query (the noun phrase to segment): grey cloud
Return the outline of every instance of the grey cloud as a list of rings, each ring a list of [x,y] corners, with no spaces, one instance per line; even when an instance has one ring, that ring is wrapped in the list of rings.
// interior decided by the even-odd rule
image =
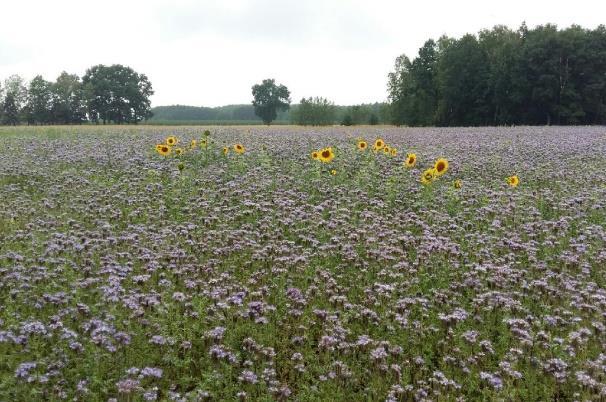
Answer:
[[[364,47],[382,44],[388,37],[386,31],[379,21],[360,11],[358,7],[349,2],[295,1],[261,0],[250,3],[238,10],[229,10],[217,3],[201,5],[197,4],[177,5],[157,10],[157,19],[166,39],[180,39],[195,34],[209,34],[235,40],[272,42],[279,44],[307,45],[320,43],[336,45],[340,47]]]

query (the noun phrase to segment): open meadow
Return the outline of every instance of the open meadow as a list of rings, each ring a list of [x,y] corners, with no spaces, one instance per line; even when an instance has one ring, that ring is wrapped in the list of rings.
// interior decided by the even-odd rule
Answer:
[[[362,400],[480,400],[559,401],[606,400],[606,129],[602,127],[424,128],[364,127],[210,127],[210,135],[204,135],[204,127],[60,126],[0,128],[0,400],[154,401],[253,400],[347,401]],[[441,157],[449,163],[422,176]],[[391,148],[373,151],[377,138]],[[157,146],[175,135],[176,145]]]

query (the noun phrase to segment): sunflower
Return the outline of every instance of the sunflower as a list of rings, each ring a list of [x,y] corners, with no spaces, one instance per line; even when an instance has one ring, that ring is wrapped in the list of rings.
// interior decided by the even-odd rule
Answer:
[[[179,171],[181,171],[179,172],[183,171],[185,166],[183,162],[180,162],[177,166]]]
[[[378,151],[382,149],[385,145],[385,143],[382,138],[381,140],[380,138],[378,139],[376,139],[374,144],[373,149],[374,151]]]
[[[427,185],[431,183],[436,177],[436,173],[437,175],[435,168],[429,168],[424,171],[421,177],[421,183],[425,185]]]
[[[330,172],[332,176],[333,174],[333,176],[337,174],[337,171],[334,169],[333,168]]]
[[[176,145],[178,142],[178,140],[176,136],[171,136],[167,137],[165,142],[166,142],[167,145],[172,146]]]
[[[311,158],[315,160],[319,160],[320,159],[320,155],[318,151],[313,151],[311,154]]]
[[[507,178],[507,183],[512,187],[517,187],[519,184],[520,180],[518,176],[517,175],[513,175]]]
[[[233,146],[235,152],[239,154],[243,154],[245,152],[245,148],[242,144],[238,143]]]
[[[192,139],[190,143],[190,147],[191,149],[195,149],[197,146],[197,141],[194,139]]]
[[[415,153],[408,153],[406,159],[406,160],[404,163],[405,167],[410,168],[414,167],[416,163],[417,159],[417,157]]]
[[[227,155],[229,152],[229,147],[223,147],[223,155]]]
[[[434,167],[434,168],[436,172],[436,176],[441,176],[447,172],[449,165],[448,161],[444,158],[440,158],[435,162]]]
[[[157,144],[155,148],[156,150],[160,155],[165,156],[169,155],[171,153],[171,149],[168,145],[164,144]]]
[[[175,154],[178,156],[182,155],[184,152],[185,151],[181,148],[177,147],[176,149],[175,147]]]
[[[359,140],[357,144],[357,146],[358,150],[362,151],[366,150],[368,146],[367,142],[363,140]]]
[[[397,149],[395,148],[391,148],[390,151],[391,156],[393,157],[397,156]]]
[[[205,148],[207,147],[208,143],[209,142],[205,139],[201,139],[200,142],[200,147]]]
[[[203,133],[204,136],[207,137],[211,135],[209,134],[211,134],[209,130],[205,130]]]
[[[329,163],[334,159],[335,155],[331,147],[329,147],[321,150],[319,154],[320,161],[324,163]]]
[[[386,145],[383,148],[383,153],[386,154],[390,154],[391,152],[391,147],[390,147]]]
[[[461,189],[463,184],[462,180],[460,179],[456,179],[453,183],[453,187],[456,189]]]

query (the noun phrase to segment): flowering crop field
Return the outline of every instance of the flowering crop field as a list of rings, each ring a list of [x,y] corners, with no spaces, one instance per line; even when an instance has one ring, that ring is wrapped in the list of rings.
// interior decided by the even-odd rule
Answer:
[[[130,127],[0,128],[0,400],[154,401],[249,400],[353,401],[358,400],[527,400],[606,400],[606,129],[598,127],[417,129],[384,127],[318,128],[278,127],[214,127],[207,136],[199,127]]]

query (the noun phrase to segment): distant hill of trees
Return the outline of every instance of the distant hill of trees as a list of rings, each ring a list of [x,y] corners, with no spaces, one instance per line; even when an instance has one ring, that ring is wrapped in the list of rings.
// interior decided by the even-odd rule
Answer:
[[[316,125],[339,124],[351,125],[366,124],[380,124],[389,123],[389,109],[386,103],[363,104],[351,106],[331,105],[332,109],[328,118],[324,112],[321,119],[317,119],[317,114],[307,114],[301,118],[299,112],[302,104],[307,107],[306,102],[292,105],[290,109],[283,112],[279,112],[273,124],[289,124]],[[153,116],[149,121],[150,123],[167,122],[188,122],[192,123],[199,122],[227,123],[249,122],[262,124],[262,119],[255,115],[253,104],[239,104],[216,107],[202,107],[182,105],[158,106],[151,109]],[[329,107],[328,103],[323,107]]]
[[[480,31],[477,35],[468,34],[458,39],[443,36],[436,41],[430,39],[419,49],[418,56],[412,60],[403,54],[396,59],[394,71],[388,77],[391,122],[398,125],[421,126],[467,126],[520,124],[535,125],[606,124],[606,28],[603,24],[592,31],[575,25],[559,31],[555,25],[545,25],[530,29],[523,24],[518,30],[512,30],[504,26],[496,26],[492,29]]]
[[[252,104],[239,104],[237,105],[229,105],[217,107],[203,107],[182,105],[158,106],[151,109],[153,116],[149,122],[160,121],[257,121],[261,122],[261,120],[255,113]],[[289,122],[288,112],[278,113],[277,121],[285,122]]]

